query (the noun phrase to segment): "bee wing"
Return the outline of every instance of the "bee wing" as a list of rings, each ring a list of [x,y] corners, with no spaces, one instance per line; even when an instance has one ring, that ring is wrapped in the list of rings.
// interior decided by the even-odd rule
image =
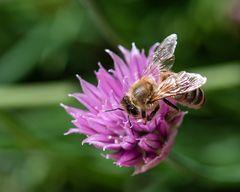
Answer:
[[[172,67],[175,57],[174,58],[174,53],[177,43],[177,36],[176,34],[172,34],[167,37],[157,46],[155,51],[153,55],[150,60],[149,64],[143,73],[143,76],[152,76],[157,79],[158,79],[161,72],[164,71],[168,70]]]
[[[162,99],[168,97],[189,92],[199,88],[204,84],[206,83],[207,78],[195,73],[188,73],[184,71],[177,73],[175,73],[159,84],[158,88],[155,95],[156,95],[155,98],[152,98],[154,101]]]

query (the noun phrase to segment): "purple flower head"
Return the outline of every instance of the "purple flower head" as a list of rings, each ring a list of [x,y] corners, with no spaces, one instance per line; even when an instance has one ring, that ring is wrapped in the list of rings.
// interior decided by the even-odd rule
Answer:
[[[116,165],[122,167],[135,167],[134,174],[142,173],[155,166],[167,157],[170,151],[176,135],[178,128],[181,123],[184,116],[184,112],[177,111],[161,100],[158,101],[159,109],[151,120],[145,122],[140,119],[130,115],[124,110],[118,110],[106,111],[113,109],[122,109],[121,102],[123,98],[129,90],[133,84],[141,78],[151,59],[158,44],[153,45],[150,49],[148,56],[146,56],[143,50],[141,51],[132,43],[132,49],[128,50],[121,46],[119,48],[123,55],[123,59],[109,50],[105,50],[111,57],[114,63],[114,68],[107,71],[100,63],[96,75],[98,82],[96,86],[87,82],[78,76],[83,92],[70,94],[87,108],[84,110],[68,106],[61,104],[65,109],[74,119],[72,122],[75,127],[69,130],[66,134],[77,133],[86,135],[86,139],[82,141],[83,144],[88,143],[106,152],[103,156],[107,159],[113,159]],[[170,101],[174,104],[174,99]]]

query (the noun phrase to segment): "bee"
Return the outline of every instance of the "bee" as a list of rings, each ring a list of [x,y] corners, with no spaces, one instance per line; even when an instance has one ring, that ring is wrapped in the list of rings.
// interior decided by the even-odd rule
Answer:
[[[205,102],[205,98],[203,90],[199,87],[206,83],[207,78],[195,73],[190,73],[183,71],[176,73],[170,70],[173,65],[174,59],[174,53],[177,43],[177,34],[172,34],[164,39],[156,48],[152,56],[148,65],[144,71],[140,79],[139,79],[130,87],[128,91],[122,99],[120,103],[123,109],[123,110],[127,112],[129,116],[132,116],[141,121],[147,122],[151,121],[160,108],[159,102],[162,101],[177,111],[180,109],[175,105],[175,103],[195,109],[199,109],[203,106]]]

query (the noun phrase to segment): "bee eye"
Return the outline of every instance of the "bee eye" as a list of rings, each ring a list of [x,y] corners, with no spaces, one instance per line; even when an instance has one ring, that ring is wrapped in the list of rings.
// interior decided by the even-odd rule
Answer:
[[[121,102],[121,103],[128,113],[134,116],[136,116],[140,113],[139,112],[136,106],[133,105],[128,96],[124,96]]]
[[[138,109],[136,107],[132,106],[129,108],[129,112],[133,115],[135,116],[139,114]]]

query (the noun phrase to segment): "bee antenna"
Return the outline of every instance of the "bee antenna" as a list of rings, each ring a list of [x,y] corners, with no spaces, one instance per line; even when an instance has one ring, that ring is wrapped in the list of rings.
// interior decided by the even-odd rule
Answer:
[[[125,111],[121,108],[115,108],[113,109],[108,109],[103,111],[105,112],[109,112],[118,110],[123,111]]]

